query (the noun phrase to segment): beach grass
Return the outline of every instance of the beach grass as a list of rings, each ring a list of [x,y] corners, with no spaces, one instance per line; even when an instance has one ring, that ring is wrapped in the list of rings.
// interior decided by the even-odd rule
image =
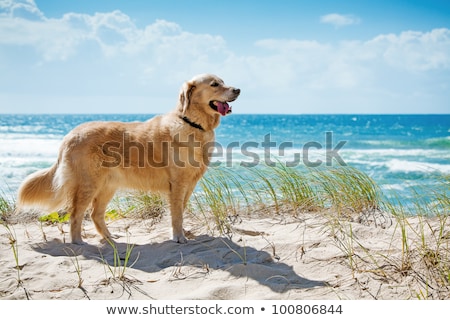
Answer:
[[[15,201],[13,197],[7,195],[4,191],[0,189],[0,222],[2,221],[6,221],[11,214],[13,213],[15,206]]]
[[[160,195],[153,193],[149,193],[141,191],[134,192],[130,191],[120,193],[113,199],[106,213],[106,217],[112,220],[123,217],[130,217],[144,219],[159,218],[165,209],[165,201]]]
[[[199,184],[199,189],[194,195],[193,207],[204,216],[212,215],[220,231],[227,230],[227,221],[238,213],[265,209],[277,214],[286,211],[294,213],[329,210],[334,210],[339,214],[348,215],[359,214],[369,211],[380,210],[382,203],[382,194],[380,189],[368,175],[351,167],[344,167],[324,169],[307,169],[299,170],[279,165],[248,169],[236,173],[230,169],[216,168],[210,169]]]

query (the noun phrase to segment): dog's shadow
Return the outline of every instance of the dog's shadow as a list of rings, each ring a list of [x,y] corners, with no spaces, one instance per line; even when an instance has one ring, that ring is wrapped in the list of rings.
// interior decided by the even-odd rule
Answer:
[[[80,246],[62,243],[57,240],[54,240],[34,246],[33,249],[41,253],[53,256],[82,256],[88,259],[93,259],[114,266],[124,266],[126,260],[127,267],[151,273],[170,268],[181,269],[186,266],[197,268],[203,272],[207,272],[211,270],[220,270],[228,272],[236,278],[253,279],[275,292],[282,293],[292,289],[304,289],[316,287],[328,286],[327,282],[311,280],[297,275],[292,266],[276,261],[269,253],[248,246],[242,245],[222,237],[213,237],[204,235],[190,241],[186,244],[178,244],[172,241],[167,241],[160,243],[154,243],[142,245],[133,245],[117,242],[113,244],[105,243],[101,246],[87,244]]]

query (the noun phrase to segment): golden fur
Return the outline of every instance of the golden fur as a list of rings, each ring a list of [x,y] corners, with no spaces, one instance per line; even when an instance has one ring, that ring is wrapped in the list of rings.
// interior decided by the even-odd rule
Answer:
[[[65,208],[70,212],[70,228],[72,243],[82,244],[81,229],[85,211],[92,206],[91,217],[99,234],[106,239],[112,237],[104,221],[105,209],[118,188],[126,188],[155,191],[166,195],[172,218],[173,240],[182,243],[186,242],[182,226],[184,209],[198,181],[206,171],[211,150],[214,145],[214,130],[219,124],[221,115],[231,112],[226,103],[235,100],[238,96],[241,90],[226,86],[221,79],[213,75],[202,74],[183,84],[176,109],[167,114],[154,117],[147,122],[137,123],[107,122],[89,122],[76,127],[63,139],[57,161],[53,166],[30,175],[21,185],[18,196],[18,208],[35,205],[53,210]],[[215,105],[223,106],[218,109]]]

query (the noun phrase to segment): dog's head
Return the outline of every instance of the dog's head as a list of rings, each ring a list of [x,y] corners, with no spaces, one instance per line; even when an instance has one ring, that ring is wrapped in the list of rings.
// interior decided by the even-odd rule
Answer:
[[[219,114],[224,116],[232,112],[231,107],[228,103],[236,100],[240,93],[240,89],[228,86],[225,85],[223,80],[214,75],[208,74],[202,74],[195,77],[189,81],[183,84],[180,94],[179,100],[182,114],[185,115],[189,108],[194,108],[199,109],[207,114]]]

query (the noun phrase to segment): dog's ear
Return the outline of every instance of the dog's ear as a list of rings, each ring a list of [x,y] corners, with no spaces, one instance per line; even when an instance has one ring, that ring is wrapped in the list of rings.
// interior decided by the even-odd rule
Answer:
[[[179,98],[180,112],[184,115],[186,111],[189,106],[192,93],[195,88],[195,86],[190,82],[185,82],[182,87],[180,93]]]

